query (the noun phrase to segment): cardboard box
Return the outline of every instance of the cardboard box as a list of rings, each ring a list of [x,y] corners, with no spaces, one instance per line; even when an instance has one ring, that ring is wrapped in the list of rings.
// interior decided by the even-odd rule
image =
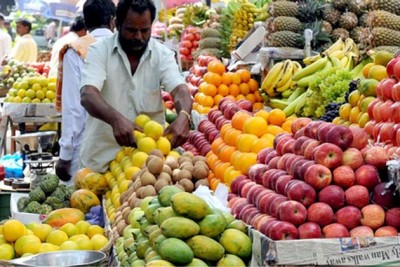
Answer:
[[[20,198],[28,196],[30,194],[24,193],[11,193],[10,202],[11,217],[20,221],[25,224],[26,224],[34,222],[41,223],[46,217],[46,215],[42,214],[35,214],[23,212],[18,211],[17,203]]]
[[[386,264],[394,264],[400,267],[400,237],[359,238],[333,238],[274,241],[252,228],[249,232],[251,238],[253,242],[252,266],[271,266],[294,265],[320,265],[329,266],[333,265],[342,266],[361,266]]]

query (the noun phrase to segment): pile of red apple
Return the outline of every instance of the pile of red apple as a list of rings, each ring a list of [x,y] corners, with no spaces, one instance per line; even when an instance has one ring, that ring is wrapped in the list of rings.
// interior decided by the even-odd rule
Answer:
[[[164,107],[172,111],[173,109],[174,111],[174,103],[172,97],[170,93],[163,90],[162,89],[161,93],[163,101]]]
[[[49,63],[47,62],[31,62],[26,64],[28,65],[26,66],[34,68],[36,72],[46,77],[47,77],[48,74],[50,70]]]
[[[375,142],[386,144],[386,149],[390,158],[394,154],[400,155],[400,81],[399,83],[400,75],[400,57],[396,57],[389,62],[387,66],[387,71],[388,77],[380,81],[377,87],[377,99],[370,103],[368,107],[368,113],[371,120],[365,125],[365,130]]]
[[[208,63],[218,58],[212,56],[204,55],[200,55],[196,60],[192,67],[189,70],[189,74],[186,79],[187,84],[193,98],[198,91],[198,87],[203,80],[202,78],[204,75],[208,70],[207,69]]]
[[[400,225],[400,206],[393,194],[393,190],[387,193],[378,171],[386,166],[387,156],[384,147],[367,145],[368,135],[359,127],[347,127],[321,121],[312,121],[307,118],[299,118],[294,121],[291,128],[292,134],[284,133],[275,137],[274,148],[265,148],[258,153],[258,163],[249,168],[248,175],[240,175],[232,183],[229,204],[233,214],[273,240],[316,238],[326,238],[378,236],[397,236]]]
[[[179,46],[179,50],[181,59],[182,62],[193,61],[193,53],[198,47],[198,42],[200,41],[201,37],[200,33],[201,29],[199,27],[189,26],[182,32],[181,39],[181,41]]]

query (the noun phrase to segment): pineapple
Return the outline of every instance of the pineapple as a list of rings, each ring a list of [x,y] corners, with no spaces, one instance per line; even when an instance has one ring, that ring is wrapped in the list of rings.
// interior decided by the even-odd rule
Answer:
[[[373,51],[377,52],[380,51],[386,51],[394,54],[399,51],[399,47],[397,46],[380,46],[373,48]]]
[[[276,47],[302,47],[303,45],[304,44],[300,41],[301,37],[301,34],[296,33],[289,31],[280,31],[278,32],[272,33],[267,39],[267,46]]]
[[[349,0],[336,0],[332,1],[334,5],[334,7],[340,11],[345,11],[347,7],[349,2],[351,1]]]
[[[333,7],[333,5],[326,5],[324,9],[323,10],[323,19],[327,21],[333,25],[335,25],[338,21],[341,14],[341,12]]]
[[[333,30],[331,34],[333,41],[335,41],[339,39],[340,38],[344,39],[349,38],[350,34],[349,33],[346,29],[342,28],[337,28]]]
[[[368,6],[365,0],[350,0],[348,4],[348,9],[349,11],[354,13],[358,16],[360,16],[364,13],[368,11]]]
[[[284,16],[280,16],[275,18],[274,18],[272,22],[270,27],[271,27],[272,32],[282,31],[286,31],[299,32],[303,30],[303,25],[297,18]]]
[[[346,30],[350,30],[356,27],[358,23],[358,19],[356,15],[354,13],[350,12],[346,12],[342,14],[339,19],[339,27],[346,29]]]
[[[204,28],[201,32],[201,38],[215,37],[218,38],[220,37],[220,34],[218,30],[210,28]]]
[[[324,6],[322,1],[320,0],[302,0],[298,2],[299,9],[298,16],[297,16],[299,20],[305,23],[313,22],[322,18]]]
[[[350,31],[350,38],[351,38],[357,43],[361,43],[362,41],[363,35],[364,37],[364,31],[365,33],[366,29],[362,27],[356,27]]]
[[[293,2],[285,1],[281,1],[277,2],[272,2],[268,7],[268,12],[272,17],[285,16],[295,17],[298,15],[299,9],[297,4]]]
[[[391,12],[397,15],[400,15],[400,0],[373,0],[371,4],[371,9],[374,10],[383,10]]]
[[[392,13],[386,11],[380,10],[376,10],[374,11],[370,11],[368,17],[367,21],[367,25],[372,28],[379,27],[383,27],[395,30],[400,30],[400,16],[398,16]]]
[[[200,49],[215,48],[220,48],[221,40],[220,38],[210,37],[208,37],[200,40],[199,45]]]
[[[370,38],[372,47],[383,46],[400,46],[400,32],[398,31],[382,27],[377,27],[373,29],[372,28]]]
[[[327,21],[322,21],[321,31],[326,32],[324,33],[330,34],[332,32],[333,28],[331,24]]]
[[[368,27],[367,23],[368,17],[368,13],[365,13],[361,15],[358,20],[359,22],[359,26],[364,27]]]

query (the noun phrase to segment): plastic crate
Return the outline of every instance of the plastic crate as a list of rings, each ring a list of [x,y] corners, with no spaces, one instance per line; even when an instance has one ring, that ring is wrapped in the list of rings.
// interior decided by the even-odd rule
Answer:
[[[18,209],[17,205],[18,199],[22,198],[20,197],[28,196],[28,194],[24,193],[12,193],[11,195],[10,202],[10,206],[12,218],[20,221],[25,224],[36,222],[40,223],[45,219],[46,215],[28,213],[24,212],[19,212]]]

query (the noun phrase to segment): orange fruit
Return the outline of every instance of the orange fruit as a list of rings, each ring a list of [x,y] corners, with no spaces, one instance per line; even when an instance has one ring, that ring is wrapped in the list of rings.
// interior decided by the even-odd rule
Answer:
[[[215,191],[217,187],[220,182],[221,181],[217,178],[213,178],[210,182],[210,189],[214,191]]]
[[[214,96],[214,101],[215,105],[218,105],[220,101],[225,97],[219,94],[218,94]],[[218,108],[215,106],[214,106],[214,107]]]
[[[236,146],[236,144],[238,137],[242,132],[241,131],[234,128],[233,128],[227,132],[225,136],[225,141],[228,145],[235,146]]]
[[[222,147],[220,153],[219,152],[219,157],[222,161],[226,162],[230,162],[230,160],[232,153],[236,151],[236,147],[228,145],[226,145]]]
[[[273,147],[273,143],[275,138],[275,136],[270,133],[267,133],[263,135],[263,137],[262,135],[260,139],[264,139],[267,140],[266,145],[266,147],[272,148]]]
[[[259,87],[258,83],[255,79],[251,79],[248,81],[248,85],[249,87],[251,92],[253,92],[257,91]]]
[[[263,110],[264,107],[262,103],[258,102],[255,102],[253,105],[253,111],[259,111]]]
[[[227,85],[223,83],[219,85],[218,90],[218,94],[220,94],[222,96],[227,96],[229,93],[229,89],[228,85]]]
[[[225,72],[225,66],[221,61],[217,60],[213,60],[208,64],[207,69],[208,71],[221,75]]]
[[[208,82],[206,83],[211,83],[211,77],[216,73],[208,72],[204,74],[203,77],[203,81]]]
[[[270,147],[270,141],[268,139],[264,138],[259,138],[259,139],[254,142],[253,142],[251,147],[250,152],[258,153],[261,150],[265,148]]]
[[[232,83],[238,85],[240,85],[242,83],[241,76],[239,73],[233,73],[232,76]]]
[[[250,152],[252,143],[259,139],[258,138],[256,135],[244,133],[238,136],[236,147],[242,152]]]
[[[250,71],[249,71],[245,69],[241,69],[236,72],[237,73],[241,76],[240,77],[242,82],[246,83],[251,80],[251,75]]]
[[[257,154],[252,152],[248,153],[245,153],[245,154],[242,158],[240,169],[241,172],[245,174],[247,174],[250,167],[255,164],[257,163]]]
[[[231,163],[235,168],[236,169],[240,169],[236,166],[239,166],[241,157],[244,153],[243,154],[240,150],[236,150],[236,151],[232,153],[230,161]]]
[[[216,73],[211,73],[211,75],[209,79],[210,79],[210,82],[208,82],[214,85],[217,87],[222,83],[222,79],[220,75]]]
[[[268,121],[269,113],[269,112],[263,109],[258,111],[253,115],[255,116],[264,118],[267,122]]]
[[[247,83],[241,83],[239,86],[241,94],[246,95],[250,93],[250,89]]]
[[[232,125],[228,123],[227,123],[223,125],[220,130],[220,138],[224,140],[225,138],[225,134],[226,134],[228,130],[232,128]],[[213,144],[215,141],[214,139],[214,141]]]
[[[293,120],[292,118],[291,120],[287,120],[282,124],[281,128],[285,131],[289,133],[291,133],[291,127]]]
[[[205,107],[212,107],[214,104],[214,100],[212,96],[206,95],[205,94],[205,98],[204,96],[203,102],[199,103],[201,104]]]
[[[269,124],[272,124],[280,126],[286,120],[286,116],[284,112],[282,110],[278,109],[272,109],[269,114],[268,121]]]
[[[242,94],[240,94],[236,96],[236,101],[241,100],[242,100],[246,99],[244,95]]]
[[[253,104],[256,102],[254,94],[250,93],[251,94],[247,94],[245,97],[246,100],[248,100]]]
[[[263,102],[263,99],[258,90],[257,89],[254,93],[255,97],[257,102]]]
[[[205,90],[208,84],[208,83],[204,81],[202,82],[201,82],[198,88],[198,92],[203,93],[205,93]]]
[[[268,126],[266,121],[264,118],[257,116],[253,116],[255,117],[251,117],[245,120],[243,124],[242,131],[245,133],[253,134],[258,137],[259,137],[266,133],[267,131],[267,126]]]
[[[368,77],[368,73],[369,73],[371,67],[376,65],[375,64],[375,63],[372,62],[367,64],[363,67],[362,72],[364,77],[366,78]]]
[[[231,119],[231,123],[232,127],[238,130],[242,131],[242,128],[244,123],[246,119],[252,117],[252,115],[251,114],[244,111],[240,111],[236,113],[235,113]]]
[[[236,84],[232,84],[230,85],[229,86],[229,94],[234,97],[238,96],[240,93],[240,89],[238,85]]]
[[[267,129],[267,133],[269,133],[275,136],[280,133],[284,133],[285,131],[280,127],[276,125],[268,125]]]
[[[204,89],[204,94],[209,96],[214,97],[217,93],[217,87],[213,84],[207,84]]]
[[[228,86],[231,84],[232,84],[232,78],[231,73],[224,73],[224,75],[223,73],[221,77],[222,79],[222,83]]]

